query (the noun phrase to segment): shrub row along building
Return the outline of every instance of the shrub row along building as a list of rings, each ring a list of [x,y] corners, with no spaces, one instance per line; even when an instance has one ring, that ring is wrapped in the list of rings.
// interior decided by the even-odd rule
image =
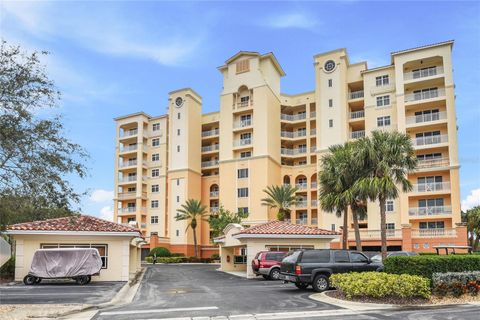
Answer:
[[[401,131],[411,136],[418,158],[418,170],[409,176],[414,190],[386,203],[389,249],[396,250],[430,251],[435,244],[465,244],[466,228],[460,225],[459,172],[454,86],[451,56],[453,41],[393,52],[390,65],[369,69],[366,62],[351,63],[345,48],[314,55],[315,91],[289,95],[280,92],[280,81],[285,73],[273,53],[239,52],[218,68],[224,78],[219,111],[202,114],[202,97],[190,88],[169,92],[168,115],[151,116],[141,112],[116,118],[115,187],[115,221],[137,226],[153,246],[164,245],[174,251],[193,255],[192,230],[186,232],[186,221],[176,221],[177,210],[189,198],[200,199],[213,214],[222,206],[231,211],[247,211],[249,215],[244,224],[248,226],[274,220],[277,213],[260,204],[264,188],[269,185],[291,184],[298,188],[297,196],[300,200],[286,219],[292,223],[339,231],[342,221],[335,214],[322,211],[319,205],[317,180],[320,159],[329,146],[364,137],[374,130]],[[379,250],[380,229],[378,203],[368,203],[368,219],[360,222],[363,250]],[[206,257],[218,251],[212,240],[208,223],[202,222],[197,229],[202,256]],[[349,230],[350,245],[354,245],[353,231]]]

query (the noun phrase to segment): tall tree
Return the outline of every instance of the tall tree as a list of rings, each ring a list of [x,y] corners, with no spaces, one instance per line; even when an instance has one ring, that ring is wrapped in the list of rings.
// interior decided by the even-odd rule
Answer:
[[[224,209],[224,207],[220,206],[218,213],[210,215],[208,219],[209,224],[211,232],[213,237],[217,237],[223,234],[223,231],[228,224],[235,223],[240,223],[244,218],[248,217],[248,213],[238,212],[234,213],[228,210]]]
[[[198,220],[203,219],[207,214],[206,210],[207,206],[206,205],[202,205],[200,201],[195,199],[188,199],[185,203],[181,205],[182,208],[176,211],[180,214],[176,216],[176,221],[187,221],[187,225],[186,232],[188,231],[188,228],[191,228],[193,232],[194,248],[195,257],[198,257],[198,249],[196,233],[196,229],[198,224]]]
[[[0,191],[2,203],[9,202],[18,202],[18,208],[31,207],[33,211],[46,208],[54,211],[63,210],[69,213],[72,202],[78,202],[81,195],[77,193],[66,179],[67,175],[77,175],[83,178],[87,172],[84,162],[88,155],[81,146],[72,142],[65,137],[64,127],[60,116],[39,116],[43,114],[50,114],[42,110],[56,108],[60,98],[60,94],[53,81],[49,79],[45,66],[41,62],[41,57],[48,54],[44,52],[35,52],[28,54],[19,47],[9,45],[2,40],[0,46]],[[6,212],[7,207],[3,207],[1,220],[3,225],[9,223],[9,219],[14,215],[24,216],[26,221],[31,219],[27,211],[23,212]],[[26,202],[20,205],[20,201]],[[50,217],[47,212],[46,217]]]
[[[381,237],[381,250],[383,259],[386,258],[387,250],[386,227],[386,200],[399,198],[399,185],[404,193],[412,190],[412,185],[408,178],[408,174],[416,170],[417,160],[411,139],[407,134],[396,132],[373,131],[371,137],[364,137],[357,141],[358,144],[356,149],[355,156],[363,168],[367,170],[364,176],[356,182],[355,187],[356,191],[362,199],[369,199],[373,201],[379,200]]]
[[[363,170],[354,156],[355,143],[348,142],[342,145],[334,145],[329,148],[329,153],[322,157],[321,162],[321,168],[319,176],[320,193],[319,196],[321,206],[323,210],[336,213],[338,217],[343,216],[342,248],[348,249],[348,208],[350,207],[352,214],[356,244],[357,250],[361,250],[361,243],[359,227],[359,217],[363,219],[366,214],[366,211],[363,203],[353,188],[356,181],[362,176]]]
[[[269,186],[262,191],[267,194],[266,198],[261,199],[263,205],[267,206],[270,208],[277,208],[277,219],[280,221],[284,221],[287,215],[289,215],[291,211],[290,207],[295,205],[297,203],[297,199],[295,194],[298,189],[288,184],[279,186],[275,185]]]
[[[462,221],[466,223],[467,227],[469,247],[470,245],[474,250],[478,250],[480,239],[480,205],[470,209],[465,212],[462,212]]]

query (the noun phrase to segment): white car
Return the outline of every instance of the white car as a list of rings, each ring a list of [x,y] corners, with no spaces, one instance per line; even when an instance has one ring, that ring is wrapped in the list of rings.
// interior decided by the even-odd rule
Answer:
[[[416,256],[419,254],[415,252],[401,251],[395,251],[393,252],[387,252],[387,257],[398,256]],[[371,260],[374,262],[382,262],[382,255],[380,254],[378,254],[373,256],[372,255]]]

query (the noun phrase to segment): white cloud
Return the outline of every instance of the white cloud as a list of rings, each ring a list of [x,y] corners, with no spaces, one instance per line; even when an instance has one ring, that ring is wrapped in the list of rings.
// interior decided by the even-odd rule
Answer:
[[[308,14],[299,12],[293,12],[291,13],[284,13],[271,16],[264,21],[263,24],[268,27],[280,29],[290,28],[309,29],[315,28],[319,26],[319,21],[314,17]]]
[[[461,207],[462,211],[465,211],[470,209],[476,206],[480,205],[480,188],[476,189],[471,190],[470,194],[463,200],[461,202]]]
[[[96,203],[99,203],[110,202],[113,200],[114,192],[112,191],[105,190],[101,189],[97,189],[93,191],[90,197],[90,200]]]
[[[113,210],[111,206],[105,206],[100,209],[100,212],[99,217],[102,219],[109,221],[113,221]]]

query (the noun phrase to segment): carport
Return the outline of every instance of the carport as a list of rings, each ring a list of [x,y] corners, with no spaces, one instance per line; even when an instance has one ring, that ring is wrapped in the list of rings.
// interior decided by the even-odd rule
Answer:
[[[319,249],[330,248],[331,241],[339,238],[339,233],[331,231],[303,225],[293,224],[281,221],[273,221],[261,224],[246,228],[239,224],[229,224],[224,230],[224,236],[213,239],[220,246],[221,264],[220,271],[239,271],[246,272],[247,279],[255,277],[250,263],[259,251],[289,251],[299,249]]]

